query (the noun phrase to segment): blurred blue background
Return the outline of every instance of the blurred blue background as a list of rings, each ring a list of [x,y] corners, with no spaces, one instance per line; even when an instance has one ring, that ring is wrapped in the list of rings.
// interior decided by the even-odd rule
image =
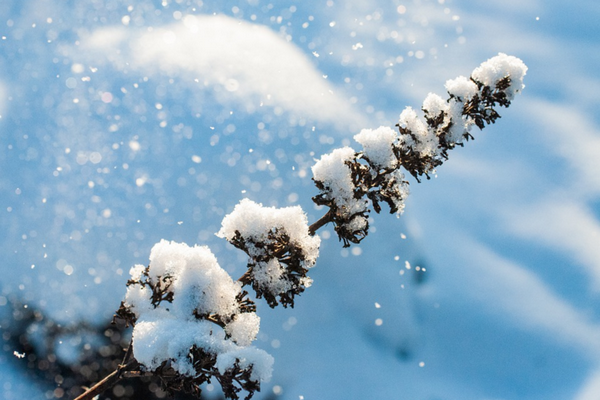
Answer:
[[[320,259],[310,275],[315,281],[291,309],[272,310],[260,300],[261,332],[255,344],[275,356],[274,377],[255,398],[308,399],[384,398],[442,400],[556,399],[595,400],[600,399],[600,100],[599,3],[594,1],[434,0],[386,1],[223,1],[205,4],[200,0],[93,1],[3,0],[0,4],[0,273],[0,313],[4,344],[0,359],[0,398],[61,398],[56,382],[37,380],[26,374],[28,359],[13,348],[21,308],[32,309],[63,326],[103,327],[122,301],[130,266],[147,263],[150,248],[161,239],[209,245],[223,267],[236,278],[244,272],[245,256],[214,235],[223,217],[245,196],[269,206],[302,205],[312,223],[323,214],[309,199],[316,194],[309,169],[315,158],[345,144],[359,148],[352,138],[360,129],[394,125],[404,106],[418,107],[429,92],[444,94],[445,80],[468,74],[483,61],[501,52],[519,57],[529,66],[525,90],[495,125],[473,133],[476,139],[453,151],[433,179],[418,184],[411,179],[411,192],[403,218],[374,214],[370,234],[360,245],[343,250],[329,226],[320,232],[323,240]],[[59,336],[53,346],[54,355],[66,363],[77,364],[87,338]],[[42,340],[34,325],[24,327],[31,341]]]

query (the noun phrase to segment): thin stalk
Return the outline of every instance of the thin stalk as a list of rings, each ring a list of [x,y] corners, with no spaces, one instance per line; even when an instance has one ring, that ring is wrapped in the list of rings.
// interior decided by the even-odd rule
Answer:
[[[309,226],[309,235],[314,236],[317,230],[319,229],[328,223],[333,221],[333,214],[330,208],[329,210],[326,214]]]
[[[124,377],[124,373],[130,371],[135,370],[139,365],[138,361],[131,357],[125,365],[120,365],[117,369],[100,381],[90,388],[89,388],[82,394],[74,400],[92,400],[96,396],[111,388]]]

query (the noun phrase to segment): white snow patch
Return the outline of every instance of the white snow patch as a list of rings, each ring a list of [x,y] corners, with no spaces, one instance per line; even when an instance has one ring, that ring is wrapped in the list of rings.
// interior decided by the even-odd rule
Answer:
[[[406,135],[402,135],[401,139],[405,145],[424,156],[434,157],[437,153],[439,143],[434,133],[429,131],[422,118],[420,118],[412,107],[406,107],[399,116],[399,126],[412,132],[415,136],[417,140],[415,140],[410,136]]]
[[[584,267],[590,279],[591,290],[600,293],[600,223],[588,207],[573,200],[560,199],[556,201],[541,202],[526,208],[521,205],[519,209],[510,210],[508,214],[511,218],[507,219],[510,229],[516,234],[531,241],[544,244],[554,251],[561,252]]]
[[[273,359],[263,351],[249,346],[259,332],[260,318],[254,313],[241,313],[236,296],[241,292],[241,285],[233,280],[218,264],[212,252],[205,246],[190,247],[185,244],[162,240],[152,248],[148,273],[142,265],[134,266],[131,271],[132,280],[149,280],[155,285],[160,281],[163,289],[170,285],[168,292],[172,293],[172,301],[164,300],[157,304],[151,304],[152,292],[148,285],[132,284],[128,287],[125,304],[131,308],[137,318],[132,334],[134,355],[139,362],[151,370],[158,368],[164,361],[171,360],[175,369],[182,375],[193,376],[195,372],[188,355],[193,345],[219,357],[226,353],[225,361],[218,361],[218,367],[223,372],[239,359],[241,367],[254,366],[252,376],[262,379],[270,376]],[[198,319],[198,315],[214,315],[225,317],[224,328],[206,319]]]
[[[478,92],[478,88],[476,84],[468,78],[463,76],[458,77],[447,81],[445,87],[448,93],[458,97],[463,101],[467,101],[473,98]]]
[[[364,129],[358,134],[354,136],[354,139],[363,146],[363,152],[370,162],[379,168],[388,168],[392,169],[397,167],[398,161],[393,152],[393,145],[398,138],[398,132],[389,127],[383,126],[376,129]]]
[[[244,238],[248,238],[255,242],[266,242],[273,229],[281,230],[289,236],[290,243],[302,249],[307,262],[306,268],[312,267],[318,256],[320,241],[319,236],[310,236],[308,230],[308,221],[306,215],[300,206],[294,206],[281,208],[265,207],[248,199],[244,199],[234,207],[234,211],[223,218],[221,230],[216,235],[231,240],[239,232]]]
[[[349,125],[364,125],[364,119],[336,89],[324,79],[311,60],[296,47],[266,27],[221,15],[187,15],[180,21],[161,27],[157,27],[151,31],[120,26],[114,26],[96,30],[81,37],[80,45],[71,52],[92,60],[100,60],[104,58],[118,69],[137,70],[145,74],[167,73],[172,75],[183,74],[194,79],[199,78],[201,86],[221,86],[233,96],[256,105],[278,106],[295,113],[321,121],[337,123],[347,121]]]
[[[336,199],[336,202],[342,204],[348,204],[352,203],[354,186],[352,180],[350,168],[344,163],[354,159],[356,151],[349,147],[345,147],[336,149],[328,154],[323,155],[312,167],[313,177],[316,181],[320,181],[331,190],[331,198]]]
[[[507,55],[502,52],[497,55],[484,62],[472,72],[471,76],[476,80],[495,89],[495,83],[505,77],[510,76],[510,87],[506,90],[507,98],[510,102],[515,95],[524,89],[523,79],[528,69],[521,59],[516,57]]]
[[[538,124],[540,128],[535,130],[537,138],[548,150],[564,159],[568,164],[570,171],[568,181],[564,183],[570,192],[571,197],[596,197],[600,192],[600,156],[600,130],[589,114],[573,105],[557,104],[545,100],[538,99],[526,101],[523,105],[522,113],[529,119],[534,119],[533,126]]]
[[[597,400],[599,396],[600,390],[600,369],[592,372],[585,380],[583,386],[579,390],[573,399],[574,400]]]
[[[255,340],[259,330],[260,322],[260,318],[254,313],[243,313],[235,316],[233,321],[228,324],[225,328],[226,333],[229,334],[232,340],[241,346],[248,346]]]
[[[452,273],[459,279],[464,279],[462,286],[469,288],[467,295],[476,299],[477,303],[489,310],[502,313],[507,319],[514,320],[518,326],[552,337],[557,341],[575,346],[584,353],[600,354],[600,327],[591,320],[585,313],[579,310],[555,293],[537,276],[520,265],[504,258],[483,244],[455,232],[453,241],[458,241],[462,244],[458,251],[465,266]],[[447,245],[453,246],[452,242]]]

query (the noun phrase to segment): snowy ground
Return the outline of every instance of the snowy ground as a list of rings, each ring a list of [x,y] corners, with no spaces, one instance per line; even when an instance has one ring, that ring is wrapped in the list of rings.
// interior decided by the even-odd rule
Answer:
[[[600,142],[598,52],[600,7],[597,2],[428,0],[394,1],[219,2],[216,6],[199,0],[62,2],[5,0],[0,3],[0,243],[3,255],[0,303],[0,316],[8,315],[10,296],[66,325],[82,320],[99,325],[110,319],[123,297],[130,266],[147,263],[150,248],[162,238],[210,246],[222,266],[236,278],[243,273],[244,256],[215,235],[223,218],[245,196],[269,206],[302,205],[313,222],[324,213],[312,206],[311,164],[322,154],[349,143],[360,129],[394,125],[404,106],[418,108],[428,92],[444,93],[445,80],[468,74],[483,61],[501,52],[518,56],[529,66],[525,90],[495,125],[475,134],[476,140],[454,151],[433,179],[412,186],[403,217],[375,216],[371,233],[360,246],[344,249],[326,228],[320,258],[310,275],[315,283],[298,299],[296,308],[272,310],[259,301],[258,314],[263,318],[257,345],[275,356],[274,377],[262,390],[283,399],[390,398],[440,400],[558,399],[595,400],[600,396]],[[19,363],[26,362],[6,346],[0,358],[0,398],[41,397],[49,389],[20,376]],[[59,344],[58,354],[76,359],[79,348],[68,341]],[[427,271],[415,276],[415,266]]]

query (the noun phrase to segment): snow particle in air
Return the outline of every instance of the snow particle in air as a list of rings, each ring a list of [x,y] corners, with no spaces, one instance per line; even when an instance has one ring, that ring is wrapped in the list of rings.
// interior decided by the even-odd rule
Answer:
[[[73,77],[69,77],[71,78],[67,78],[65,82],[66,87],[70,89],[75,89],[77,86],[77,80]]]
[[[101,94],[101,98],[102,102],[106,103],[107,104],[112,102],[113,98],[113,97],[112,93],[108,92],[104,92]]]

